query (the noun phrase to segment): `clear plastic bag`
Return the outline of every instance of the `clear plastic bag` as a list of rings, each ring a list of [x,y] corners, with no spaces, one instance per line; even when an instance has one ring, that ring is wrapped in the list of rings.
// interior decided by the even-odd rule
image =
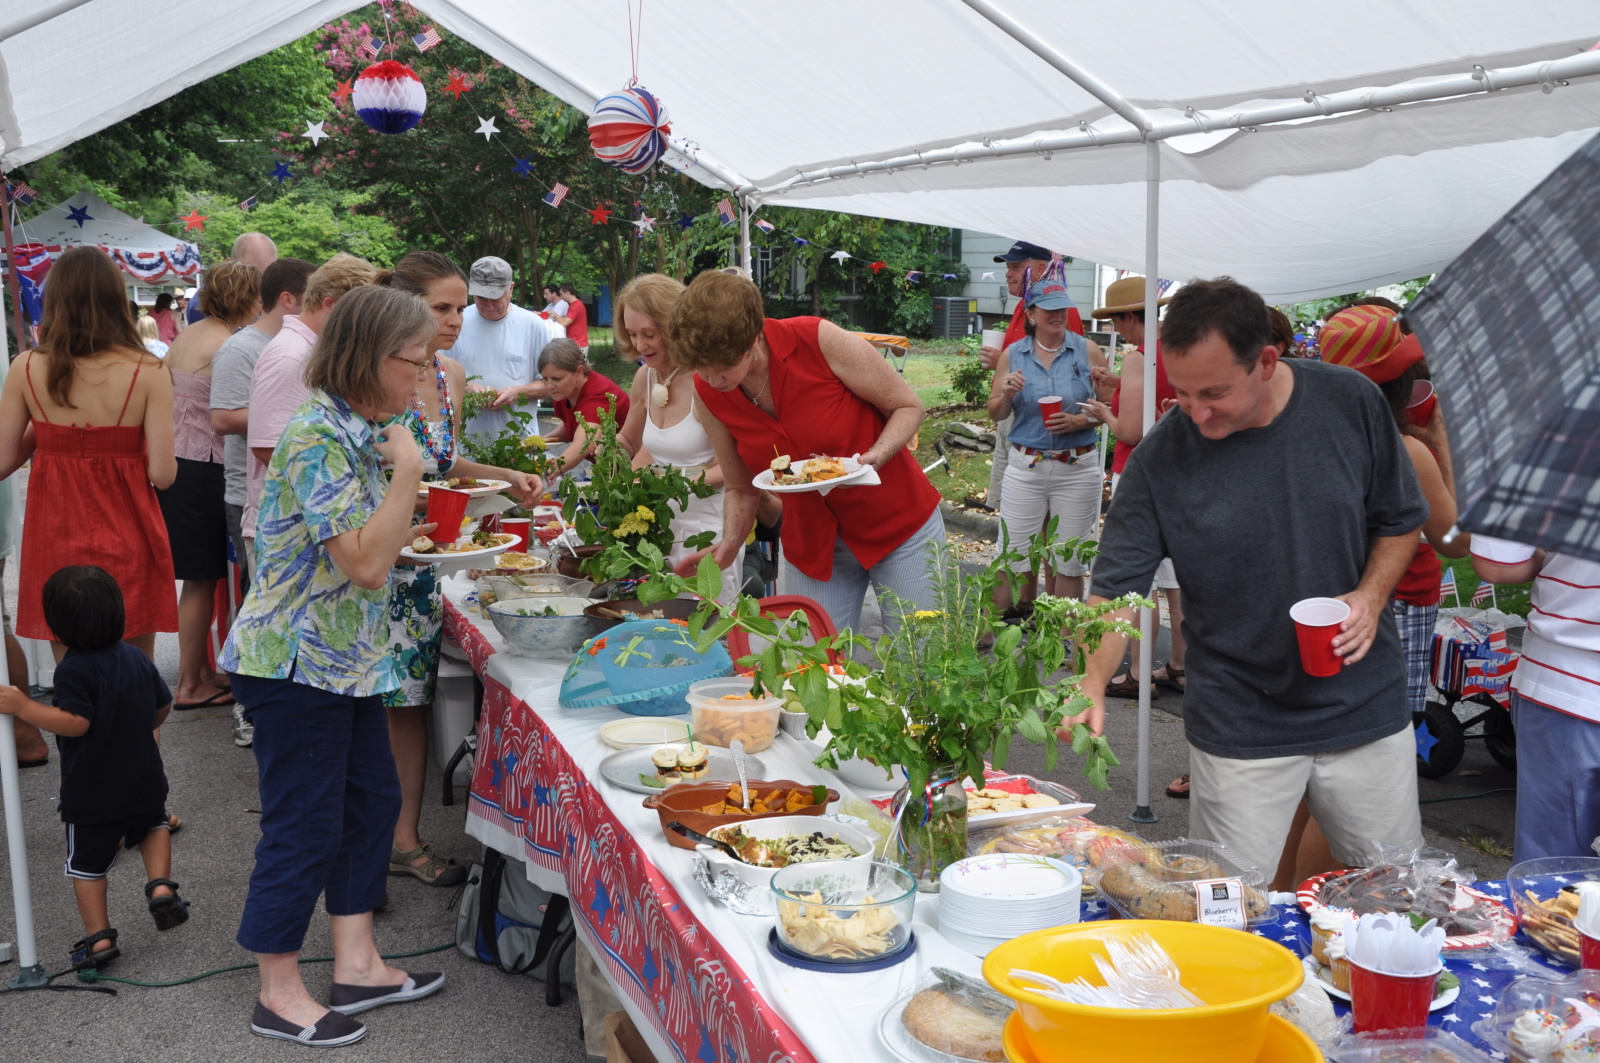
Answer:
[[[1226,848],[1215,842],[1191,839],[1177,839],[1169,841],[1121,847],[1107,853],[1085,876],[1122,917],[1194,922],[1198,917],[1198,903],[1192,883],[1210,879],[1238,878],[1243,885],[1247,924],[1253,926],[1275,920],[1279,915],[1261,886],[1262,872],[1241,864]]]
[[[1014,1002],[991,989],[982,979],[935,966],[912,992],[895,1000],[881,1016],[879,1027],[884,1042],[898,1058],[936,1063],[964,1063],[968,1061],[999,1063],[1007,1058],[1002,1045],[1002,1029],[1015,1008]]]
[[[1350,1030],[1351,1016],[1337,1016],[1327,995],[1319,985],[1308,979],[1290,996],[1271,1005],[1271,1012],[1290,1022],[1312,1038],[1325,1052]]]
[[[1370,867],[1325,880],[1318,897],[1320,904],[1361,914],[1390,912],[1410,914],[1419,919],[1437,919],[1451,938],[1491,932],[1496,924],[1488,902],[1461,891],[1461,884],[1472,881],[1474,873],[1459,866],[1454,856],[1441,850],[1429,848],[1410,850],[1379,844],[1377,861]]]
[[[1347,1036],[1326,1055],[1330,1063],[1494,1063],[1493,1057],[1451,1033],[1436,1029],[1414,1031],[1416,1035],[1397,1040],[1394,1031]]]

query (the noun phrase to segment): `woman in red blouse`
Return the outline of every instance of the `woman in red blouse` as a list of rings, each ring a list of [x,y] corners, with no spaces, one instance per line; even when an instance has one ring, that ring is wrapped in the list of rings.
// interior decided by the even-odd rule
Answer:
[[[627,419],[630,403],[628,393],[605,376],[591,370],[581,349],[573,340],[563,338],[551,341],[541,351],[538,360],[539,373],[548,384],[556,415],[560,421],[560,428],[548,436],[548,441],[569,443],[551,470],[552,475],[573,471],[592,453],[594,444],[592,428],[600,423],[600,410],[610,409],[619,427]]]
[[[816,599],[840,629],[857,627],[866,586],[892,591],[913,608],[932,608],[931,548],[945,539],[938,495],[907,447],[926,413],[915,393],[866,340],[816,316],[767,321],[759,289],[744,276],[710,271],[695,278],[674,308],[670,332],[675,360],[696,371],[697,413],[710,437],[726,483],[723,535],[711,549],[725,568],[753,528],[759,496],[751,475],[767,468],[775,454],[789,454],[797,461],[819,455],[854,457],[877,470],[882,484],[787,495],[781,542],[786,563],[783,591]],[[680,561],[678,571],[692,574],[701,553]],[[883,620],[892,629],[898,617],[887,608]]]

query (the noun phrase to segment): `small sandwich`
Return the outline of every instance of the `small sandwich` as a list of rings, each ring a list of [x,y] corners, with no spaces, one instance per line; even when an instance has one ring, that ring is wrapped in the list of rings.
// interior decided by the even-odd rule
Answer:
[[[768,465],[775,480],[788,476],[791,472],[791,458],[787,455],[778,455]]]
[[[663,747],[654,751],[652,755],[652,762],[655,768],[656,776],[665,786],[677,782],[682,781],[683,777],[678,770],[679,756],[678,751],[670,747]]]
[[[419,536],[411,543],[411,548],[414,553],[421,554],[434,553],[437,548],[435,542],[426,536]]]
[[[697,780],[709,776],[708,754],[705,747],[693,742],[687,748],[678,751],[676,755],[677,771],[684,780]]]

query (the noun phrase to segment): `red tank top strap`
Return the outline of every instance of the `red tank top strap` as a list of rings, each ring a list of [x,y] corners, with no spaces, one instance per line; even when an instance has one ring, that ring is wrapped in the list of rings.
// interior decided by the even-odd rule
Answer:
[[[37,407],[46,423],[51,423],[45,411],[45,407],[38,397],[31,378],[31,360],[34,352],[30,348],[24,368],[28,386]]]
[[[137,380],[142,363],[142,357],[136,361],[135,368],[130,385],[129,389],[125,397],[123,405],[119,412],[116,424],[121,427],[122,418],[131,399]]]

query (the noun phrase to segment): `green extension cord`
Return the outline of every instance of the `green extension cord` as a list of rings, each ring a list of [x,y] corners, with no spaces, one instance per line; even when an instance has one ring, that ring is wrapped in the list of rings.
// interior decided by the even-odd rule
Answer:
[[[102,974],[96,969],[89,968],[77,972],[79,980],[86,983],[111,982],[134,986],[152,988],[167,988],[191,983],[216,975],[258,968],[257,963],[248,963],[207,971],[193,976],[166,982],[146,982]],[[448,950],[456,947],[454,941],[443,945],[410,952],[382,955],[383,960],[405,959]],[[299,964],[311,964],[332,962],[333,957],[301,958]]]

